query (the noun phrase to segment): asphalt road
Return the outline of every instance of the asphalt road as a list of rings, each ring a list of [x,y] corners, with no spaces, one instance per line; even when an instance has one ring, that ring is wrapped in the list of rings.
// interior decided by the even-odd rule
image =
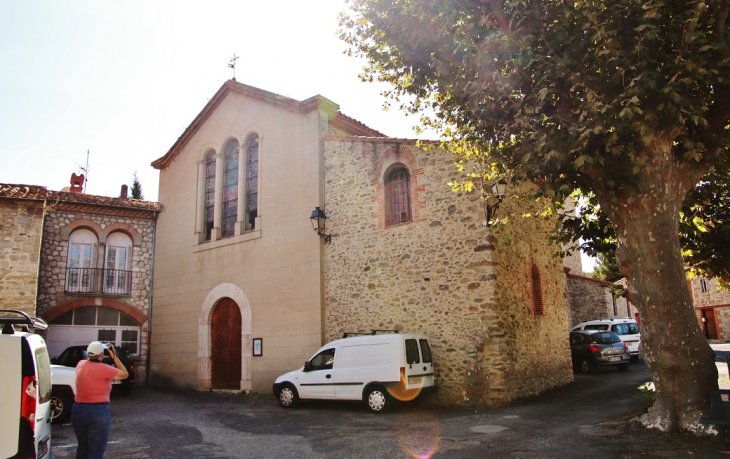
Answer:
[[[400,405],[393,412],[382,415],[370,414],[362,404],[346,402],[309,402],[288,410],[281,408],[271,396],[246,396],[155,387],[137,387],[130,397],[112,397],[112,428],[106,458],[440,458],[699,458],[728,457],[715,452],[715,438],[696,438],[648,431],[628,421],[643,411],[647,397],[639,387],[651,379],[640,361],[623,373],[609,367],[588,375],[577,374],[573,384],[497,409],[481,411],[432,407],[425,403]],[[52,448],[58,458],[75,457],[75,438],[70,424],[53,428]]]

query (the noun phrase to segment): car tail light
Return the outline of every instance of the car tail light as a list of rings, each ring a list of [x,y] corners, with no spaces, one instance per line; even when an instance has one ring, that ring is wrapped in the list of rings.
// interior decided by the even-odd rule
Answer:
[[[590,351],[594,353],[599,353],[600,355],[601,351],[600,348],[596,345],[595,344],[591,344],[589,347]]]
[[[623,343],[624,347],[624,350],[627,351],[629,350],[629,347],[627,343],[625,342]]]
[[[400,379],[401,383],[405,384],[406,380],[406,376],[405,367],[400,367]]]
[[[27,376],[23,377],[22,384],[23,389],[21,403],[21,417],[25,419],[29,422],[31,430],[34,430],[37,397],[36,378],[33,374],[33,376]]]

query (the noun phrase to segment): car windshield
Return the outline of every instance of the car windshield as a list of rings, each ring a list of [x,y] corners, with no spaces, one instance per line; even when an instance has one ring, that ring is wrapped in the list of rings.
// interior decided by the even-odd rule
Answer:
[[[599,333],[592,334],[593,342],[597,344],[613,344],[619,342],[620,338],[615,333],[611,332],[603,332]]]

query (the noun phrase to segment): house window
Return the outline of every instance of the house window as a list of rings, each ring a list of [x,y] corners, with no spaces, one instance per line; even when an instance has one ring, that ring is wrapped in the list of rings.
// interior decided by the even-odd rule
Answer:
[[[65,290],[68,292],[90,292],[94,290],[96,279],[95,260],[96,260],[97,236],[91,231],[87,229],[80,229],[73,232],[69,237],[69,247],[66,274],[66,286]]]
[[[222,229],[221,231],[222,237],[231,236],[235,234],[235,224],[237,220],[238,198],[239,158],[238,143],[235,139],[227,144],[224,154],[224,172],[223,195]]]
[[[107,237],[104,270],[104,283],[103,288],[105,293],[118,294],[131,294],[132,273],[131,268],[132,242],[128,235],[120,232],[114,232]]]
[[[409,187],[410,177],[408,170],[402,166],[398,166],[387,173],[385,181],[385,201],[386,225],[394,225],[406,222],[411,221],[411,207]]]
[[[544,315],[544,302],[542,292],[542,285],[540,272],[538,267],[534,264],[532,264],[531,269],[531,273],[530,277],[531,281],[531,286],[533,313],[536,315]]]
[[[211,235],[214,224],[215,187],[216,163],[215,152],[210,152],[206,158],[205,171],[205,190],[204,213],[205,239],[206,241],[211,239]]]
[[[700,278],[700,284],[701,290],[703,293],[707,293],[708,292],[708,288],[706,279],[702,278]]]
[[[246,152],[246,205],[245,226],[246,230],[253,230],[255,227],[255,220],[257,216],[258,204],[258,167],[259,145],[259,140],[257,136],[252,136],[247,143]]]

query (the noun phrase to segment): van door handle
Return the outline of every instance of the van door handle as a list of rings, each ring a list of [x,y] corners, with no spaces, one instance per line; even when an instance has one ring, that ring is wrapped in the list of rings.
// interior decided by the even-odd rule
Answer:
[[[45,418],[46,417],[42,416],[37,418],[36,419],[36,423],[38,423],[42,422]]]
[[[330,373],[329,375],[328,373],[326,376],[327,379],[330,379],[331,377]]]

